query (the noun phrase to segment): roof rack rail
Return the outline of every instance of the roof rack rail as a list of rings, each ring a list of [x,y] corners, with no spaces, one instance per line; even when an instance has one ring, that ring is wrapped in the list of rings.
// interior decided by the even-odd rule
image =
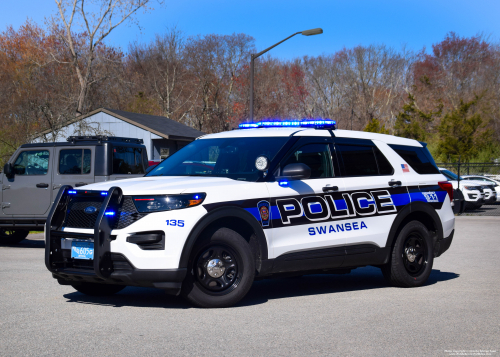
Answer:
[[[92,141],[104,142],[102,141],[113,142],[122,142],[138,144],[144,144],[143,139],[134,138],[120,137],[116,137],[104,135],[98,135],[96,136],[71,136],[67,138],[68,143],[69,142]]]

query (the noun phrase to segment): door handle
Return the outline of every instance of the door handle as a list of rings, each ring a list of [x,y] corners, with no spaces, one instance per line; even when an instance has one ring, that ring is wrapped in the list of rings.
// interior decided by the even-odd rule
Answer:
[[[396,181],[392,180],[388,182],[388,185],[392,187],[396,186],[400,186],[402,185],[401,181]]]
[[[323,192],[333,192],[338,191],[338,186],[326,186],[322,188]]]
[[[35,187],[40,188],[48,188],[49,186],[49,184],[45,183],[40,183],[35,185],[37,186]]]
[[[81,182],[78,183],[77,184],[76,182],[75,187],[79,187],[87,185],[87,183]]]

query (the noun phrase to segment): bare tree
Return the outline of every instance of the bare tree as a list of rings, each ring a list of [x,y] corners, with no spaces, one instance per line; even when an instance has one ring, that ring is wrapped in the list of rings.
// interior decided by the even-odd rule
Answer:
[[[118,26],[126,21],[133,21],[135,13],[140,9],[148,10],[149,0],[55,0],[58,10],[59,17],[51,17],[51,24],[55,30],[62,28],[58,32],[60,37],[67,47],[70,59],[67,63],[71,64],[78,79],[80,87],[76,109],[76,116],[81,115],[85,110],[85,102],[90,87],[103,78],[94,78],[92,74],[93,64],[96,58],[97,50],[107,36]],[[83,53],[78,51],[78,39],[75,33],[75,26],[84,31],[88,37],[86,48],[81,48]],[[98,8],[98,12],[92,12],[92,8]],[[55,61],[63,61],[54,56]],[[80,25],[76,22],[80,20]]]

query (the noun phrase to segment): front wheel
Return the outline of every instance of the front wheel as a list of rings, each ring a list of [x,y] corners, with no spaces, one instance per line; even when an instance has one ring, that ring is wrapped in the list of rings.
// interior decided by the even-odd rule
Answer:
[[[255,274],[255,262],[249,244],[239,233],[227,228],[220,228],[210,235],[205,237],[195,244],[188,264],[188,273],[182,287],[181,295],[191,303],[199,307],[210,308],[230,307],[240,301],[248,292],[253,282]]]
[[[432,270],[433,260],[433,240],[425,225],[418,221],[411,221],[405,225],[399,234],[393,247],[389,263],[382,267],[382,273],[391,285],[402,287],[417,287],[423,285],[428,278]]]
[[[13,230],[9,229],[0,229],[0,243],[7,244],[15,244],[19,243],[23,240],[28,236],[29,232],[28,230],[18,229]]]
[[[82,282],[80,283],[71,284],[74,289],[84,294],[92,296],[107,296],[112,295],[117,293],[125,288],[125,286],[121,285],[106,284],[94,283]]]

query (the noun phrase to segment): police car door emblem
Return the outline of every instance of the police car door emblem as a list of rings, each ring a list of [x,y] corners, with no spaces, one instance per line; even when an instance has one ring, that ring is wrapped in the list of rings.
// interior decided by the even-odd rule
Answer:
[[[92,214],[96,212],[97,211],[96,207],[90,206],[88,207],[86,207],[84,211],[87,214]]]
[[[263,200],[263,201],[258,202],[257,206],[258,208],[261,219],[262,226],[266,226],[265,227],[269,226],[270,216],[270,205],[268,201]]]
[[[435,192],[422,192],[427,202],[439,202],[437,195]]]

